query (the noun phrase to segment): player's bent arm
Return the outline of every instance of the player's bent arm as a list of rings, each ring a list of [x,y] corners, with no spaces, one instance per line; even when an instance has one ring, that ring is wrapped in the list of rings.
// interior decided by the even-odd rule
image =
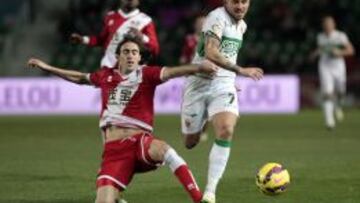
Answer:
[[[312,61],[314,61],[320,54],[320,49],[318,48],[316,49],[310,53],[309,59]]]
[[[37,59],[30,59],[28,63],[28,66],[34,68],[38,68],[45,71],[58,76],[68,81],[78,84],[90,84],[90,82],[87,76],[89,74],[71,70],[67,70],[56,67],[49,65],[42,61]]]
[[[193,65],[185,65],[174,67],[164,67],[163,71],[162,69],[161,79],[164,81],[174,78],[183,76],[190,75],[197,73],[203,73],[208,75],[211,76],[215,74],[218,68],[212,63],[208,61],[205,61],[201,64],[197,65],[191,64]]]
[[[261,68],[255,67],[250,67],[244,68],[232,63],[228,60],[221,54],[219,50],[220,44],[220,40],[216,35],[211,32],[208,32],[207,35],[205,45],[205,57],[212,62],[221,67],[236,73],[237,74],[242,75],[246,77],[249,77],[255,80],[260,80],[263,76],[263,71]]]
[[[352,44],[351,43],[347,43],[345,46],[345,47],[344,51],[343,49],[341,55],[345,56],[344,57],[348,56],[352,56],[355,55],[355,50]]]
[[[211,32],[207,32],[209,33],[206,33],[205,50],[205,57],[217,65],[223,68],[231,71],[237,73],[235,74],[239,74],[239,70],[242,68],[238,66],[237,65],[232,63],[221,54],[219,50],[220,48],[220,40],[216,35]]]
[[[169,67],[164,67],[162,71],[161,78],[164,81],[174,78],[183,76],[188,75],[190,75],[196,73],[198,68],[196,65],[183,65],[185,66]]]
[[[307,60],[309,60],[307,61],[311,63],[313,62],[319,57],[321,53],[321,49],[319,48],[317,48],[313,50],[309,53]]]
[[[335,48],[332,50],[332,54],[337,57],[345,57],[352,56],[356,53],[355,52],[353,45],[350,43],[348,43],[343,46],[345,47],[341,49],[339,48]]]

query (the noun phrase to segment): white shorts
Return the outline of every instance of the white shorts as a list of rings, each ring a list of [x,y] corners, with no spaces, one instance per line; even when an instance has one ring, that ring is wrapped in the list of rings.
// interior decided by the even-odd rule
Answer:
[[[228,78],[217,78],[212,80],[204,78],[193,76],[189,76],[187,79],[184,91],[181,114],[182,134],[192,134],[201,132],[202,128],[208,120],[211,120],[212,116],[221,112],[230,112],[238,116],[239,115],[238,108],[238,99],[234,79]]]
[[[333,94],[336,92],[341,93],[345,93],[346,91],[346,70],[345,65],[337,66],[328,66],[320,65],[319,68],[319,74],[320,80],[321,92],[324,94]]]

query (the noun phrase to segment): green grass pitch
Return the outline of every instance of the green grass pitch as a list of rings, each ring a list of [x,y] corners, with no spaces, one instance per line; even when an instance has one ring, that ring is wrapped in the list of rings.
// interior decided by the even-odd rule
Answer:
[[[327,132],[323,126],[322,113],[318,111],[305,111],[296,116],[280,115],[244,115],[239,121],[227,170],[218,189],[217,196],[218,203],[360,203],[360,110],[351,109],[346,112],[346,120],[333,132]],[[95,192],[95,179],[101,155],[101,141],[97,127],[98,123],[96,116],[77,116],[29,117],[0,117],[0,203],[85,203],[94,202]],[[129,203],[142,203],[146,202],[161,203],[181,203],[192,202],[166,166],[156,171],[145,174],[137,175],[126,192],[125,197]],[[190,166],[202,189],[205,185],[207,170],[207,158],[212,142],[212,133],[209,141],[202,143],[193,150],[186,150],[182,144],[179,116],[157,116],[156,121],[155,133],[169,143],[183,156]],[[255,185],[255,175],[257,168],[269,161],[281,162],[289,171],[293,180],[287,192],[281,196],[273,197],[265,196],[258,191]]]

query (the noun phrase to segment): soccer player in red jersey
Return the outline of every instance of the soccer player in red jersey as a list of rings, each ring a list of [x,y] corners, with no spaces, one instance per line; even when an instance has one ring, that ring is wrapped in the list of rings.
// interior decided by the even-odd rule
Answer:
[[[156,86],[172,78],[198,73],[200,72],[211,75],[215,74],[217,68],[211,63],[206,61],[200,65],[185,65],[173,68],[163,67],[143,66],[139,65],[141,58],[141,43],[134,39],[126,39],[117,47],[118,59],[117,68],[103,68],[93,73],[85,73],[63,69],[51,66],[38,59],[30,59],[28,63],[29,67],[34,67],[51,73],[71,82],[79,84],[89,84],[102,89],[102,96],[104,108],[100,120],[100,127],[105,133],[105,142],[101,166],[96,182],[97,186],[97,193],[96,202],[118,202],[120,192],[124,191],[130,182],[134,174],[153,170],[164,164],[170,167],[170,168],[189,194],[194,202],[201,202],[202,195],[190,170],[184,160],[165,142],[154,137],[152,133],[153,129],[153,102]]]
[[[154,22],[153,23],[152,18],[138,9],[140,3],[139,0],[121,0],[121,8],[116,11],[109,11],[105,17],[104,24],[101,32],[99,35],[83,36],[77,33],[73,33],[70,38],[71,42],[83,44],[90,46],[102,46],[105,52],[101,62],[101,66],[111,68],[115,66],[117,60],[115,52],[118,45],[124,38],[125,35],[132,35],[133,37],[137,37],[142,40],[144,45],[150,52],[154,56],[158,55],[159,51],[159,45]]]

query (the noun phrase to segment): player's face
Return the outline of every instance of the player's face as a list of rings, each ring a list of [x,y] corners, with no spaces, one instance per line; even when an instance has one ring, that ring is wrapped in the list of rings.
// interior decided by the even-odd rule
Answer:
[[[138,66],[140,62],[141,58],[139,46],[136,43],[132,42],[128,42],[124,44],[123,44],[120,50],[120,52],[118,57],[119,63],[119,67],[124,70],[123,71],[127,73],[132,71],[136,69]]]
[[[250,0],[225,0],[225,7],[228,12],[234,18],[239,21],[239,20],[243,19],[248,11],[249,6],[250,4]]]
[[[139,6],[140,2],[139,0],[121,0],[121,3],[122,7],[128,9],[126,10],[131,10],[135,9]]]
[[[331,17],[325,17],[323,20],[323,30],[327,33],[329,33],[335,30],[336,28],[335,20]]]

